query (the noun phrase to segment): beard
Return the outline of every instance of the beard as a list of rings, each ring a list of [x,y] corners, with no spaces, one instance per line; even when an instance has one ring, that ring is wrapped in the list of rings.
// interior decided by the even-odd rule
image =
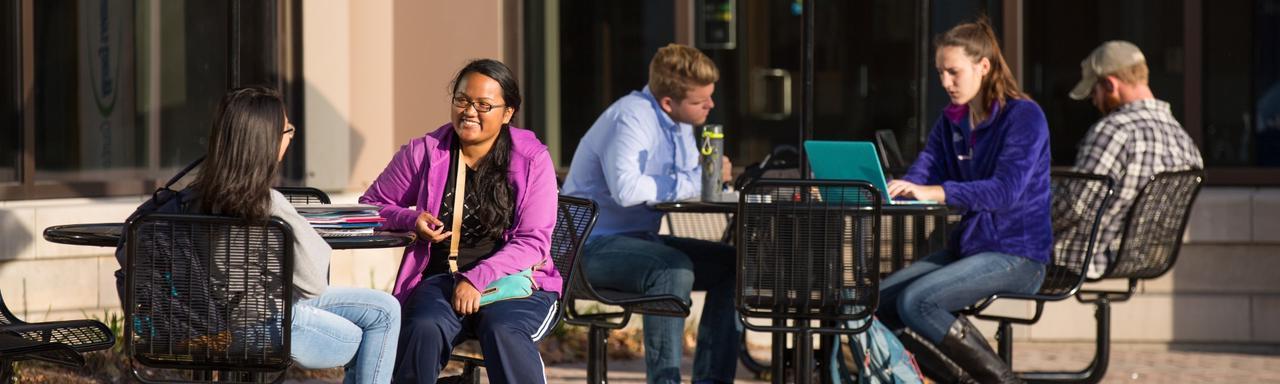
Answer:
[[[1095,103],[1095,107],[1104,115],[1107,115],[1121,107],[1123,104],[1118,94],[1108,94],[1102,96],[1100,102]]]

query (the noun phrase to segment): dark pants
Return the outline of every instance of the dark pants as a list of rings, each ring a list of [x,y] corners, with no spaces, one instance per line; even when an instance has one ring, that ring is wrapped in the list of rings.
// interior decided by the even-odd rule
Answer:
[[[418,285],[405,303],[393,381],[397,383],[434,383],[447,362],[454,346],[472,337],[479,340],[485,360],[486,372],[491,383],[542,383],[546,382],[541,357],[535,343],[554,328],[556,294],[538,290],[529,298],[504,300],[483,306],[478,313],[460,317],[453,309],[451,303],[454,287],[454,277],[449,274],[438,274],[426,278]]]
[[[594,287],[650,295],[674,295],[690,303],[690,291],[699,290],[707,292],[699,324],[693,370],[693,381],[710,380],[728,383],[735,379],[742,327],[734,302],[736,261],[734,248],[721,243],[667,236],[649,240],[621,235],[608,235],[590,239],[583,251],[583,271]],[[646,375],[648,383],[681,383],[680,363],[683,352],[685,318],[647,315],[642,318],[646,361]]]

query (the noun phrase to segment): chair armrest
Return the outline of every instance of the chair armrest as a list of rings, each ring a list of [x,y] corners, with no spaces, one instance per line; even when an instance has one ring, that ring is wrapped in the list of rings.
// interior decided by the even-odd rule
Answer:
[[[4,356],[4,363],[28,359],[34,359],[81,368],[84,364],[84,358],[73,349],[65,344],[35,341],[9,334],[0,333],[0,356]]]

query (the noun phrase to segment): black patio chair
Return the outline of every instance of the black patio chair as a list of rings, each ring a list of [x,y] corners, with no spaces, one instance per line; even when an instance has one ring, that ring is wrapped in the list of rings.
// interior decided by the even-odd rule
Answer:
[[[573,279],[578,269],[581,248],[594,226],[597,214],[597,207],[593,201],[569,196],[559,196],[556,224],[552,234],[550,249],[551,257],[556,268],[563,279],[562,298],[555,303],[555,320],[547,330],[555,329],[563,319],[565,298],[571,292]],[[454,380],[441,380],[463,383],[481,383],[477,368],[484,366],[484,357],[453,353],[450,360],[460,361],[464,363],[463,373]],[[543,335],[550,334],[549,330]]]
[[[1126,215],[1119,247],[1100,278],[1091,280],[1128,279],[1128,290],[1118,291],[1080,289],[1074,294],[1079,302],[1095,304],[1096,332],[1095,355],[1087,367],[1080,371],[1058,372],[1029,372],[1019,374],[1022,378],[1034,382],[1070,382],[1097,383],[1105,376],[1109,360],[1110,332],[1110,303],[1126,301],[1135,293],[1139,281],[1158,278],[1170,270],[1176,261],[1193,204],[1200,190],[1203,177],[1203,170],[1193,170],[1166,172],[1155,175],[1141,190]]]
[[[291,363],[289,346],[293,291],[292,276],[293,231],[287,224],[276,217],[264,223],[251,223],[239,218],[190,214],[147,214],[130,223],[128,229],[125,310],[125,338],[134,376],[145,382],[277,382]]]
[[[12,374],[12,363],[23,360],[34,359],[76,367],[84,366],[84,361],[80,353],[110,348],[116,341],[115,335],[107,325],[95,320],[77,320],[30,323],[23,321],[11,312],[0,294],[0,383],[8,383]]]
[[[773,333],[773,381],[780,382],[786,379],[785,336],[789,333],[795,334],[795,355],[791,365],[798,383],[809,383],[813,372],[823,371],[814,367],[812,334],[850,334],[866,331],[878,303],[880,255],[881,193],[868,183],[856,181],[763,179],[747,185],[741,192],[745,196],[739,203],[736,307],[748,329]],[[753,324],[751,319],[769,320],[771,325]],[[861,325],[847,328],[852,323]]]
[[[331,204],[330,198],[324,191],[311,187],[276,187],[275,189],[281,192],[291,203],[296,205],[301,204]]]
[[[896,135],[893,130],[887,129],[875,130],[875,139],[882,166],[886,174],[896,178],[901,177],[906,174],[910,164],[905,161],[897,141]]]
[[[631,293],[593,287],[583,273],[576,273],[572,279],[572,283],[566,291],[566,296],[564,300],[565,322],[575,325],[587,326],[589,338],[587,376],[587,383],[607,383],[607,339],[609,330],[624,328],[633,314],[679,317],[688,317],[690,303],[674,295],[647,295],[640,293]],[[621,311],[586,313],[578,311],[577,304],[579,300],[593,301],[611,306],[621,307]]]
[[[1113,180],[1104,176],[1062,171],[1054,171],[1051,176],[1053,203],[1052,220],[1054,245],[1052,249],[1051,262],[1046,268],[1045,278],[1039,291],[1034,294],[996,294],[961,312],[981,319],[997,321],[999,325],[996,336],[999,355],[1012,366],[1012,324],[1034,324],[1042,317],[1045,302],[1063,300],[1074,296],[1085,280],[1086,273],[1093,258],[1101,218],[1113,191]],[[1030,318],[984,313],[992,303],[1001,300],[1027,300],[1035,302],[1034,314]],[[909,340],[908,344],[920,348],[931,348],[931,343],[920,340]],[[941,357],[942,355],[935,352],[930,355]]]

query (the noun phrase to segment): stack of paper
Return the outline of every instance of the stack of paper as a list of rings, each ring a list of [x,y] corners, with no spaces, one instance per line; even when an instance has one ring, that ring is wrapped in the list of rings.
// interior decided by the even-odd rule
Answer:
[[[373,205],[357,204],[313,204],[311,205],[298,205],[295,209],[323,236],[347,236],[371,234],[386,220],[378,215],[379,207]]]

